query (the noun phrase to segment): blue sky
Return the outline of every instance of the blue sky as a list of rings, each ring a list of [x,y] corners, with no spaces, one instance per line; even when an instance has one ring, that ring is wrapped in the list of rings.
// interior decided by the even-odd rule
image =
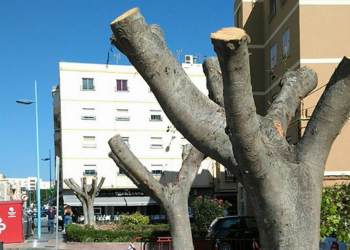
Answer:
[[[107,53],[110,48],[109,38],[111,34],[109,23],[126,11],[134,7],[139,7],[148,24],[159,24],[163,30],[166,42],[171,51],[182,50],[181,60],[187,54],[200,54],[202,58],[215,55],[209,38],[210,33],[224,27],[234,26],[233,9],[234,0],[211,1],[207,0],[138,0],[62,0],[58,1],[40,0],[0,0],[0,83],[2,88],[0,92],[0,137],[2,142],[0,146],[0,172],[11,178],[20,177],[36,176],[35,105],[19,105],[14,101],[22,99],[34,100],[34,80],[38,85],[40,159],[48,157],[50,148],[54,159],[53,123],[51,87],[58,84],[58,65],[59,61],[72,62],[95,63],[105,64],[107,59]],[[49,163],[41,161],[40,166],[41,170],[40,175],[45,181],[49,181]],[[119,64],[129,64],[128,60],[122,55]],[[111,54],[110,64],[117,63]],[[120,53],[113,47],[114,54]]]

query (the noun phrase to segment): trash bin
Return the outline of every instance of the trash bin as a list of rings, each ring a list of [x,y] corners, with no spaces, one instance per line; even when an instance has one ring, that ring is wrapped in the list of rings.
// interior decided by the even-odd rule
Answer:
[[[4,243],[20,243],[24,241],[23,238],[22,212],[22,201],[2,201],[0,204],[0,241]]]

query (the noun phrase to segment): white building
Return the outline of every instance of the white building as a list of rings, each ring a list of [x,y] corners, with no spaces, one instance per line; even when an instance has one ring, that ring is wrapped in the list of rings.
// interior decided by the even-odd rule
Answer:
[[[101,191],[95,201],[95,213],[112,214],[138,210],[145,214],[157,214],[161,213],[160,209],[153,200],[143,194],[123,173],[108,156],[110,149],[107,141],[116,134],[120,134],[132,151],[155,177],[164,181],[172,180],[181,166],[182,145],[188,143],[178,132],[174,131],[171,123],[166,116],[146,83],[133,66],[104,65],[60,62],[59,67],[59,85],[52,88],[52,93],[54,101],[55,155],[61,158],[61,167],[60,172],[63,196],[63,202],[72,206],[81,206],[73,193],[62,181],[67,178],[73,178],[79,185],[81,176],[94,176],[106,178]],[[190,195],[190,200],[199,195],[213,195],[217,189],[214,178],[217,174],[217,165],[210,158],[203,162]],[[199,89],[207,95],[206,80],[202,69],[202,65],[190,63],[183,64],[184,70]]]
[[[7,178],[8,181],[12,184],[19,183],[20,186],[22,191],[36,190],[37,182],[37,177],[29,177],[25,178]],[[40,189],[48,189],[50,188],[50,184],[49,181],[45,182],[40,179]]]

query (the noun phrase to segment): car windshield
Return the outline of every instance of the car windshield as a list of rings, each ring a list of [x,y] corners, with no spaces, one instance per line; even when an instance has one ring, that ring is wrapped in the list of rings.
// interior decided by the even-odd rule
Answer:
[[[241,227],[240,223],[240,219],[238,218],[232,218],[228,219],[223,219],[219,220],[217,224],[214,226],[218,229],[232,229],[239,228]]]

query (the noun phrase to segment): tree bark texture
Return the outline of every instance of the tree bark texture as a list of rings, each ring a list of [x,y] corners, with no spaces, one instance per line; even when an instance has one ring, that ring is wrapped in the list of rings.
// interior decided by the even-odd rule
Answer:
[[[323,176],[325,164],[332,144],[349,117],[350,107],[350,60],[345,57],[332,76],[308,124],[304,135],[296,145],[290,145],[286,140],[286,131],[302,99],[312,91],[317,84],[317,75],[312,69],[305,67],[293,72],[288,72],[283,76],[281,92],[268,111],[267,116],[260,116],[256,113],[251,84],[248,46],[250,39],[244,30],[236,28],[226,28],[210,35],[221,68],[223,83],[223,101],[212,101],[200,93],[194,86],[165,44],[163,34],[159,27],[154,25],[148,26],[138,9],[133,9],[111,23],[113,34],[111,41],[130,61],[148,83],[164,111],[175,126],[197,149],[223,165],[235,175],[245,188],[252,202],[257,220],[263,249],[274,250],[318,249],[319,233],[319,218]],[[206,72],[209,91],[211,86],[221,86],[210,82],[219,81],[219,77],[213,78]],[[205,71],[211,67],[204,64]],[[212,87],[217,90],[222,87]]]
[[[183,151],[183,161],[182,166],[178,174],[173,181],[163,184],[156,180],[124,143],[123,138],[119,135],[117,135],[109,140],[109,144],[112,151],[109,155],[114,161],[118,167],[126,171],[126,175],[143,191],[152,197],[166,212],[170,227],[170,231],[172,239],[172,249],[176,250],[189,249],[193,249],[192,236],[190,225],[188,210],[188,198],[191,187],[199,169],[201,163],[205,157],[204,155],[191,145],[185,145]]]
[[[100,190],[104,182],[105,178],[103,176],[100,181],[100,182],[96,187],[97,180],[98,179],[94,177],[92,180],[92,183],[88,186],[86,177],[82,177],[84,178],[81,178],[81,187],[75,182],[73,178],[67,179],[64,180],[64,181],[68,187],[74,191],[74,193],[79,200],[82,204],[84,216],[84,224],[87,225],[87,224],[93,226],[95,225],[94,211],[94,200],[96,196],[96,195]]]

